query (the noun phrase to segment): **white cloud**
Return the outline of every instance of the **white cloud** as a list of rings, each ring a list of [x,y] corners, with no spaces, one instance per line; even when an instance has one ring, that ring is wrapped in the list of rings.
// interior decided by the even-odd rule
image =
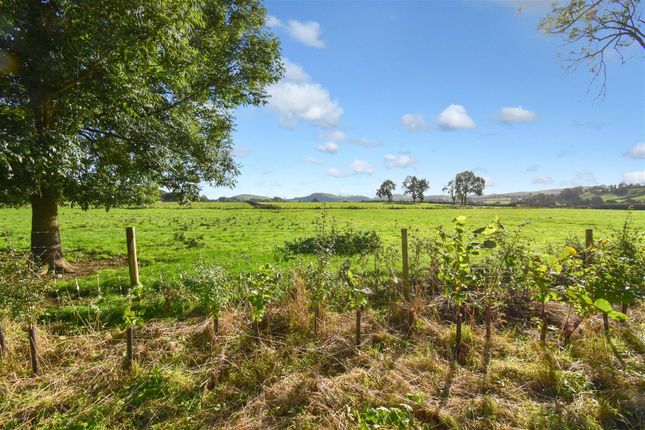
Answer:
[[[287,59],[284,60],[285,70],[284,80],[294,82],[307,82],[311,81],[311,78],[304,70],[300,65],[293,63]]]
[[[626,155],[632,158],[641,159],[645,159],[645,142],[641,142],[636,145],[629,150],[625,155]]]
[[[350,166],[351,171],[355,173],[356,174],[366,174],[370,175],[373,173],[374,169],[372,165],[365,161],[364,160],[354,159]]]
[[[339,178],[344,176],[342,172],[339,169],[335,168],[329,168],[324,172],[329,176]]]
[[[310,77],[301,66],[285,61],[287,72],[282,80],[268,88],[267,92],[270,97],[267,105],[268,109],[279,115],[281,125],[291,128],[295,126],[298,119],[303,120],[313,125],[323,128],[336,128],[344,111],[337,102],[331,99],[329,91],[317,83],[309,81]]]
[[[271,28],[280,27],[283,25],[281,21],[276,17],[271,15],[268,15],[266,21],[267,26]]]
[[[318,138],[322,140],[327,140],[332,142],[336,142],[343,141],[347,139],[347,137],[345,133],[339,130],[330,130],[319,134]]]
[[[306,157],[302,160],[306,163],[309,164],[319,165],[324,164],[324,161],[317,159],[313,157]]]
[[[441,128],[449,130],[459,129],[475,128],[475,123],[468,115],[465,109],[462,105],[452,104],[445,109],[441,113],[438,118],[438,123]]]
[[[339,147],[336,143],[332,142],[327,142],[329,143],[319,145],[316,147],[317,151],[324,153],[337,153],[339,149]]]
[[[629,184],[645,184],[645,170],[641,171],[631,172],[623,174],[623,181]]]
[[[529,172],[534,172],[538,171],[539,167],[539,165],[538,164],[534,164],[528,167],[527,167],[526,171]]]
[[[289,20],[286,28],[290,35],[296,40],[308,46],[319,48],[324,48],[325,44],[321,37],[320,23],[313,21],[303,22],[296,20]]]
[[[537,176],[532,179],[532,184],[550,184],[554,182],[553,178],[549,176]]]
[[[268,27],[273,28],[281,28],[286,30],[292,38],[305,45],[317,48],[325,48],[325,44],[321,37],[321,31],[320,24],[315,21],[309,21],[305,22],[296,20],[289,20],[286,24],[276,17],[269,15],[266,21]]]
[[[386,167],[389,168],[404,167],[408,167],[412,166],[416,164],[416,160],[408,154],[404,154],[399,156],[392,154],[388,154],[384,155]]]
[[[499,113],[499,120],[504,123],[509,125],[515,123],[536,121],[537,115],[533,112],[525,109],[521,106],[515,107],[502,107]]]
[[[401,118],[401,123],[405,129],[413,131],[416,130],[428,129],[428,125],[423,115],[416,113],[406,113]]]

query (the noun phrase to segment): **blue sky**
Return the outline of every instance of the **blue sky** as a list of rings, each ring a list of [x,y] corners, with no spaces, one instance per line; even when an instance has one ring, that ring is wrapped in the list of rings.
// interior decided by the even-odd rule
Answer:
[[[559,39],[542,35],[536,27],[540,17],[548,11],[548,1],[270,1],[266,2],[272,31],[280,38],[287,72],[282,81],[269,89],[271,97],[266,106],[238,109],[234,139],[241,172],[235,189],[205,188],[204,193],[210,197],[248,193],[270,196],[293,197],[319,192],[373,196],[381,181],[392,178],[399,185],[408,174],[423,177],[432,182],[428,194],[440,194],[444,184],[460,171],[470,169],[487,179],[486,193],[547,189],[578,185],[611,184],[625,180],[645,183],[645,63],[641,48],[632,48],[633,59],[622,65],[616,55],[608,60],[607,96],[597,99],[599,86],[589,87],[592,76],[584,65],[575,71],[566,71],[559,54],[567,54]]]

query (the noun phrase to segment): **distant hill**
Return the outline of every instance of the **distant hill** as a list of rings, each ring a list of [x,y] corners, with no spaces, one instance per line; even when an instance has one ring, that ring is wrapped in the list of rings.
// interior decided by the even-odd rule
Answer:
[[[341,196],[333,194],[327,193],[313,193],[309,195],[302,197],[298,197],[291,199],[285,201],[292,202],[355,202],[368,201],[373,200],[369,197],[365,196]]]
[[[273,199],[268,197],[264,196],[249,194],[241,194],[236,196],[226,197],[220,197],[217,201],[236,201],[245,202],[252,201],[259,202],[270,201]]]
[[[469,202],[479,204],[523,205],[528,206],[619,207],[616,205],[633,205],[642,206],[645,202],[645,185],[634,185],[621,184],[617,185],[604,185],[532,191],[522,191],[506,193],[500,193],[469,197]],[[328,193],[313,193],[309,195],[288,199],[249,194],[242,194],[230,197],[220,197],[217,201],[258,202],[284,201],[289,202],[352,202],[375,201],[381,200],[361,195],[344,196]],[[449,203],[451,199],[446,195],[426,195],[424,201],[428,202]],[[392,197],[394,201],[411,201],[410,195],[396,194]],[[173,201],[177,196],[172,193],[164,193],[161,198],[165,201]]]

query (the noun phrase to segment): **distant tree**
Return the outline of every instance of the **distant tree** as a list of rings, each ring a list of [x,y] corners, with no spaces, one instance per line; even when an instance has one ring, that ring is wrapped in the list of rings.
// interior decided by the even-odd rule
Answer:
[[[390,180],[385,180],[381,185],[376,192],[376,195],[380,198],[387,198],[388,202],[392,202],[393,192],[396,188],[396,186],[394,182]]]
[[[455,179],[448,182],[448,184],[441,190],[444,192],[448,193],[450,197],[453,204],[457,203],[456,202],[457,196],[457,191],[455,183]]]
[[[612,55],[617,54],[623,62],[627,61],[624,50],[636,42],[640,48],[645,49],[645,35],[643,31],[643,25],[645,21],[641,18],[642,10],[640,6],[640,0],[570,0],[563,2],[554,2],[550,13],[541,19],[540,28],[548,34],[560,35],[570,47],[568,60],[572,69],[583,63],[587,63],[590,71],[593,75],[592,84],[599,76],[603,81],[598,95],[604,95],[606,91],[606,70],[605,55],[609,49]]]
[[[35,260],[51,269],[73,269],[64,261],[59,232],[57,207],[64,202],[86,209],[92,206],[109,208],[120,204],[139,204],[150,201],[159,187],[191,197],[197,197],[201,181],[217,186],[231,186],[239,171],[232,154],[232,134],[235,124],[234,110],[239,106],[263,104],[267,98],[266,87],[279,79],[283,69],[278,39],[267,30],[266,11],[260,0],[174,0],[88,1],[2,0],[0,8],[0,203],[18,205],[30,204],[32,209],[31,251]]]
[[[581,196],[584,192],[583,187],[575,187],[573,188],[566,188],[561,190],[557,197],[558,201],[566,205],[577,204],[583,203]]]
[[[481,196],[485,187],[485,179],[476,175],[471,171],[464,171],[457,174],[454,180],[455,194],[463,206],[467,204],[467,200],[469,195]]]
[[[430,187],[429,182],[425,179],[420,179],[415,176],[407,176],[403,182],[404,194],[407,195],[411,195],[413,202],[420,201],[421,203],[424,199],[424,194]]]

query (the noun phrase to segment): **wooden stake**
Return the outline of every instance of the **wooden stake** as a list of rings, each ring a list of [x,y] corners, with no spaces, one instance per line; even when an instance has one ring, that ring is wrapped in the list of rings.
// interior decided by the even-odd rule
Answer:
[[[126,232],[128,255],[128,259],[130,279],[131,286],[136,286],[140,284],[139,276],[137,256],[136,243],[136,232],[135,227],[127,227]]]
[[[403,292],[405,300],[409,303],[410,301],[410,285],[409,272],[408,249],[408,244],[407,229],[403,228],[401,231],[402,255],[403,275]]]
[[[587,248],[588,248],[592,247],[594,243],[593,238],[593,229],[586,229],[585,232],[585,244]]]
[[[6,346],[5,335],[2,326],[0,326],[0,361],[2,361],[6,351]]]
[[[35,328],[33,324],[30,324],[28,330],[30,349],[30,354],[33,373],[36,375],[39,375],[39,366],[37,352],[37,345],[36,341]]]
[[[126,227],[126,235],[128,254],[128,260],[130,280],[131,287],[137,287],[140,283],[137,258],[136,241],[136,232],[135,227]],[[125,365],[126,369],[131,371],[135,357],[133,344],[134,340],[134,333],[132,327],[128,327],[126,330],[127,351],[126,349],[126,361]]]
[[[408,312],[407,325],[408,335],[409,335],[414,324],[414,317],[412,308],[409,269],[408,246],[408,242],[407,229],[401,229],[402,253],[403,279],[403,292]]]
[[[361,341],[361,318],[362,310],[359,306],[356,310],[356,345],[360,347]]]

